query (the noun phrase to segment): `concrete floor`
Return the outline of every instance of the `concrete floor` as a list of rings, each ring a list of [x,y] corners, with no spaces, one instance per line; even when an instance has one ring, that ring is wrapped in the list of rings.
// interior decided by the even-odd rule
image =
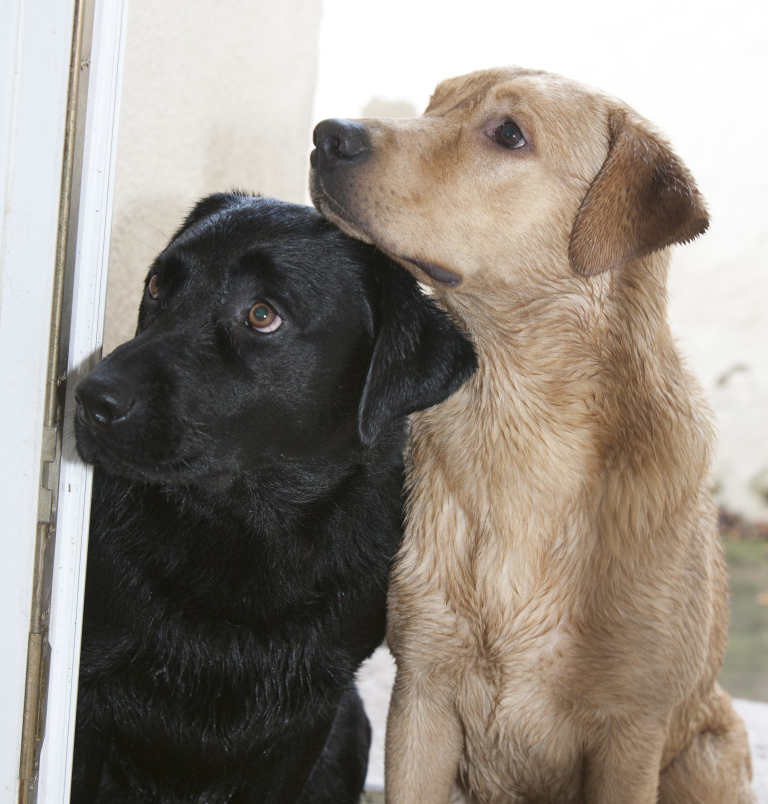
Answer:
[[[383,789],[384,777],[383,773],[384,739],[387,707],[394,674],[394,661],[386,648],[380,648],[364,665],[358,676],[358,684],[373,730],[373,740],[370,754],[367,786],[370,791],[360,804],[379,804],[384,798],[375,792]],[[754,786],[757,797],[757,804],[768,804],[768,703],[740,700],[735,700],[735,706],[746,722],[750,738],[754,771]]]

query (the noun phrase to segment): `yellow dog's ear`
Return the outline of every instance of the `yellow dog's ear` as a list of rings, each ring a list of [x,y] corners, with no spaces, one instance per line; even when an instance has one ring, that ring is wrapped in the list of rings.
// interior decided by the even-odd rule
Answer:
[[[619,266],[629,260],[641,257],[674,243],[688,242],[705,231],[709,222],[704,202],[689,171],[667,145],[641,122],[631,118],[626,110],[618,109],[611,113],[609,120],[609,149],[607,157],[582,202],[572,229],[569,247],[569,258],[572,269],[580,275],[591,276]]]

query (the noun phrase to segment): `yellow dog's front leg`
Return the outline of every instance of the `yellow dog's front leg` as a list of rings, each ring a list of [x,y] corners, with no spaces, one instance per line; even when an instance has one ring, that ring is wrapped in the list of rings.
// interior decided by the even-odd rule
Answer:
[[[584,802],[595,804],[656,804],[658,797],[660,766],[666,731],[665,725],[657,722],[632,722],[613,720],[602,730],[599,742],[588,752],[586,769]]]
[[[387,804],[449,804],[451,798],[463,745],[462,729],[454,705],[452,691],[424,681],[414,683],[399,666],[390,703],[387,726],[385,779]]]

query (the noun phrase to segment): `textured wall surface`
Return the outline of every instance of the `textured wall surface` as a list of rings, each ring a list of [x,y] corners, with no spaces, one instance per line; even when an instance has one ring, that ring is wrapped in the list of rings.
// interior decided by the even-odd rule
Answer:
[[[133,334],[143,278],[148,267],[198,197],[209,192],[238,188],[300,202],[305,200],[321,0],[284,0],[279,4],[231,0],[212,3],[199,0],[132,0],[130,6],[124,93],[122,103],[104,354]]]

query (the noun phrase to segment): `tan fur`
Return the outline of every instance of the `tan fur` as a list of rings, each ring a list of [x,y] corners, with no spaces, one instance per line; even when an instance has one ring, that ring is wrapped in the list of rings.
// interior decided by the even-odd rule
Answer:
[[[441,83],[422,119],[366,122],[373,150],[368,160],[335,175],[313,172],[313,196],[320,209],[352,235],[374,242],[432,285],[437,297],[474,337],[481,365],[476,375],[446,402],[412,417],[407,533],[392,575],[388,636],[398,666],[387,734],[387,800],[392,804],[445,804],[457,784],[470,802],[593,802],[604,804],[717,804],[750,802],[750,759],[744,727],[716,680],[726,644],[727,584],[713,505],[706,488],[712,433],[698,386],[681,364],[666,321],[666,277],[670,243],[686,241],[706,229],[707,215],[690,173],[646,122],[619,102],[554,75],[522,70],[496,70]],[[528,145],[511,152],[490,139],[495,126],[511,118],[523,129]],[[419,270],[422,263],[438,266],[462,279],[455,287],[444,286]]]

